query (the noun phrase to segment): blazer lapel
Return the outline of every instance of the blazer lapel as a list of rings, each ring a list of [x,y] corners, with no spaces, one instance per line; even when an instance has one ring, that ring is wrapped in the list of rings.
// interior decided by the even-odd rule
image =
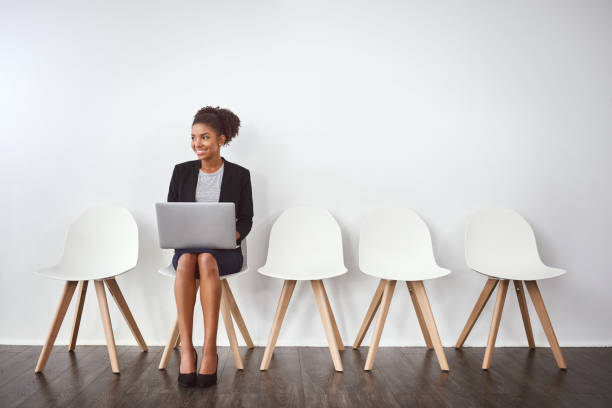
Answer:
[[[231,198],[228,195],[229,191],[228,189],[232,179],[231,169],[231,165],[228,166],[228,162],[222,157],[224,163],[224,167],[221,185],[220,195],[219,202],[231,202]]]
[[[200,167],[201,162],[198,160],[194,162],[194,167],[189,175],[189,179],[187,180],[185,201],[190,202],[196,202],[196,190]]]

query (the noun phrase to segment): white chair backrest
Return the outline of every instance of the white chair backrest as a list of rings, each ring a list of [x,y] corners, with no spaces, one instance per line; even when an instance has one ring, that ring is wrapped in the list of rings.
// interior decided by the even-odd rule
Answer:
[[[437,266],[434,256],[430,232],[424,221],[414,212],[407,208],[387,208],[374,211],[365,217],[361,225],[359,243],[359,267],[363,272],[373,275],[383,272],[400,269],[411,270]]]
[[[310,273],[315,270],[339,268],[345,268],[343,256],[341,229],[333,217],[325,208],[297,207],[285,210],[274,223],[270,233],[268,253],[265,268],[286,271],[293,277]]]
[[[465,250],[466,262],[471,269],[481,272],[495,269],[502,265],[506,267],[515,265],[517,266],[542,265],[538,252],[534,233],[527,221],[514,210],[506,209],[485,209],[477,212],[468,217],[465,233]]]
[[[61,265],[63,270],[68,271],[74,270],[76,274],[91,273],[93,269],[104,272],[109,276],[117,275],[131,269],[136,266],[138,257],[138,230],[135,220],[127,209],[120,207],[105,205],[89,207],[72,223],[69,229]]]

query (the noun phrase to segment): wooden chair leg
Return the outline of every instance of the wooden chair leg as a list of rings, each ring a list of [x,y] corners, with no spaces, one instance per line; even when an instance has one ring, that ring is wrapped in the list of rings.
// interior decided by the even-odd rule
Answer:
[[[112,370],[115,374],[120,372],[117,352],[108,307],[103,281],[95,280],[94,282],[102,321],[106,338],[108,352]]]
[[[344,345],[336,321],[335,317],[333,313],[326,290],[322,281],[321,282],[321,287],[327,309],[328,309],[328,313],[330,317],[332,327],[336,340],[337,345],[339,350],[344,350]]]
[[[180,341],[180,336],[177,330],[177,335],[175,341],[173,345],[173,349],[174,349],[178,348],[181,342]],[[178,331],[178,327],[177,325],[177,329]]]
[[[230,287],[226,279],[221,280],[221,281],[229,302],[230,310],[233,317],[242,335],[248,348],[250,349],[254,348],[254,344],[251,338],[246,325],[236,302]]]
[[[487,370],[490,368],[492,356],[498,331],[509,282],[508,280],[501,280],[499,286],[498,293],[496,299],[491,325],[484,357],[482,367],[483,370]]]
[[[372,370],[379,343],[384,326],[387,316],[396,283],[396,280],[384,280],[385,285],[381,301],[381,309],[374,327],[370,346],[366,360],[364,370],[368,371]]]
[[[244,368],[242,359],[240,355],[240,352],[236,334],[230,309],[230,307],[227,292],[222,284],[222,294],[220,307],[225,326],[234,360],[235,365],[238,370],[243,370]]]
[[[532,331],[528,309],[524,292],[523,286],[521,281],[514,280],[513,282],[515,289],[524,325],[529,347],[531,349],[535,349],[535,344]]]
[[[136,340],[143,351],[147,351],[148,349],[146,344],[139,329],[123,295],[115,279],[111,278],[104,281],[119,308],[131,331]]]
[[[176,348],[176,344],[179,338],[179,333],[178,318],[177,318],[173,327],[172,331],[164,349],[160,362],[158,369],[162,370],[166,369],[173,349]]]
[[[412,281],[411,285],[415,293],[416,298],[423,315],[423,319],[431,340],[433,348],[437,356],[440,367],[442,371],[449,371],[449,367],[437,328],[433,314],[426,292],[423,281]]]
[[[342,364],[335,333],[333,328],[332,319],[327,305],[325,299],[323,284],[322,280],[311,280],[311,284],[319,311],[328,343],[330,352],[335,370],[341,372],[343,371]]]
[[[74,314],[72,329],[70,341],[68,349],[69,351],[73,351],[75,349],[82,313],[87,289],[88,285],[88,281],[80,281],[78,291],[76,304],[75,315]]]
[[[463,329],[455,346],[455,348],[461,348],[468,336],[495,288],[499,281],[495,279],[488,279]]]
[[[560,347],[559,345],[542,297],[536,281],[525,281],[526,286],[546,335],[550,345],[551,349],[559,368],[562,370],[566,370],[567,366]]]
[[[429,350],[433,349],[433,345],[423,316],[423,313],[419,304],[414,288],[413,283],[409,281],[406,281],[407,286],[411,297],[417,318],[426,344],[426,346]]]
[[[36,373],[43,371],[45,367],[60,328],[73,295],[79,281],[66,281],[59,304],[54,317],[51,327],[35,368]]]
[[[282,323],[284,317],[292,294],[296,284],[296,280],[285,280],[283,286],[270,333],[260,368],[260,370],[268,370],[274,349]]]
[[[375,292],[365,316],[353,345],[353,349],[357,349],[361,344],[370,325],[380,305],[385,285],[385,280],[381,279]]]

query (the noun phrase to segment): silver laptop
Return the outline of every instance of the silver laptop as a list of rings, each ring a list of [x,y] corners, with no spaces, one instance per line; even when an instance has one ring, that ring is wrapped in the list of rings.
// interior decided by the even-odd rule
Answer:
[[[156,203],[156,209],[160,247],[168,249],[208,248],[213,249],[231,249],[236,248],[236,228],[235,203],[209,203],[187,202],[171,202],[169,203]]]

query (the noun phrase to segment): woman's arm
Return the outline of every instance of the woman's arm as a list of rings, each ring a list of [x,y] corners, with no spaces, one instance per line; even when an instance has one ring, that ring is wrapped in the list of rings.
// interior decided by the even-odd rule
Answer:
[[[237,240],[240,241],[245,238],[251,229],[252,225],[253,209],[252,190],[250,177],[250,173],[247,169],[241,187],[239,206],[237,213],[237,221],[236,225],[237,235]]]

